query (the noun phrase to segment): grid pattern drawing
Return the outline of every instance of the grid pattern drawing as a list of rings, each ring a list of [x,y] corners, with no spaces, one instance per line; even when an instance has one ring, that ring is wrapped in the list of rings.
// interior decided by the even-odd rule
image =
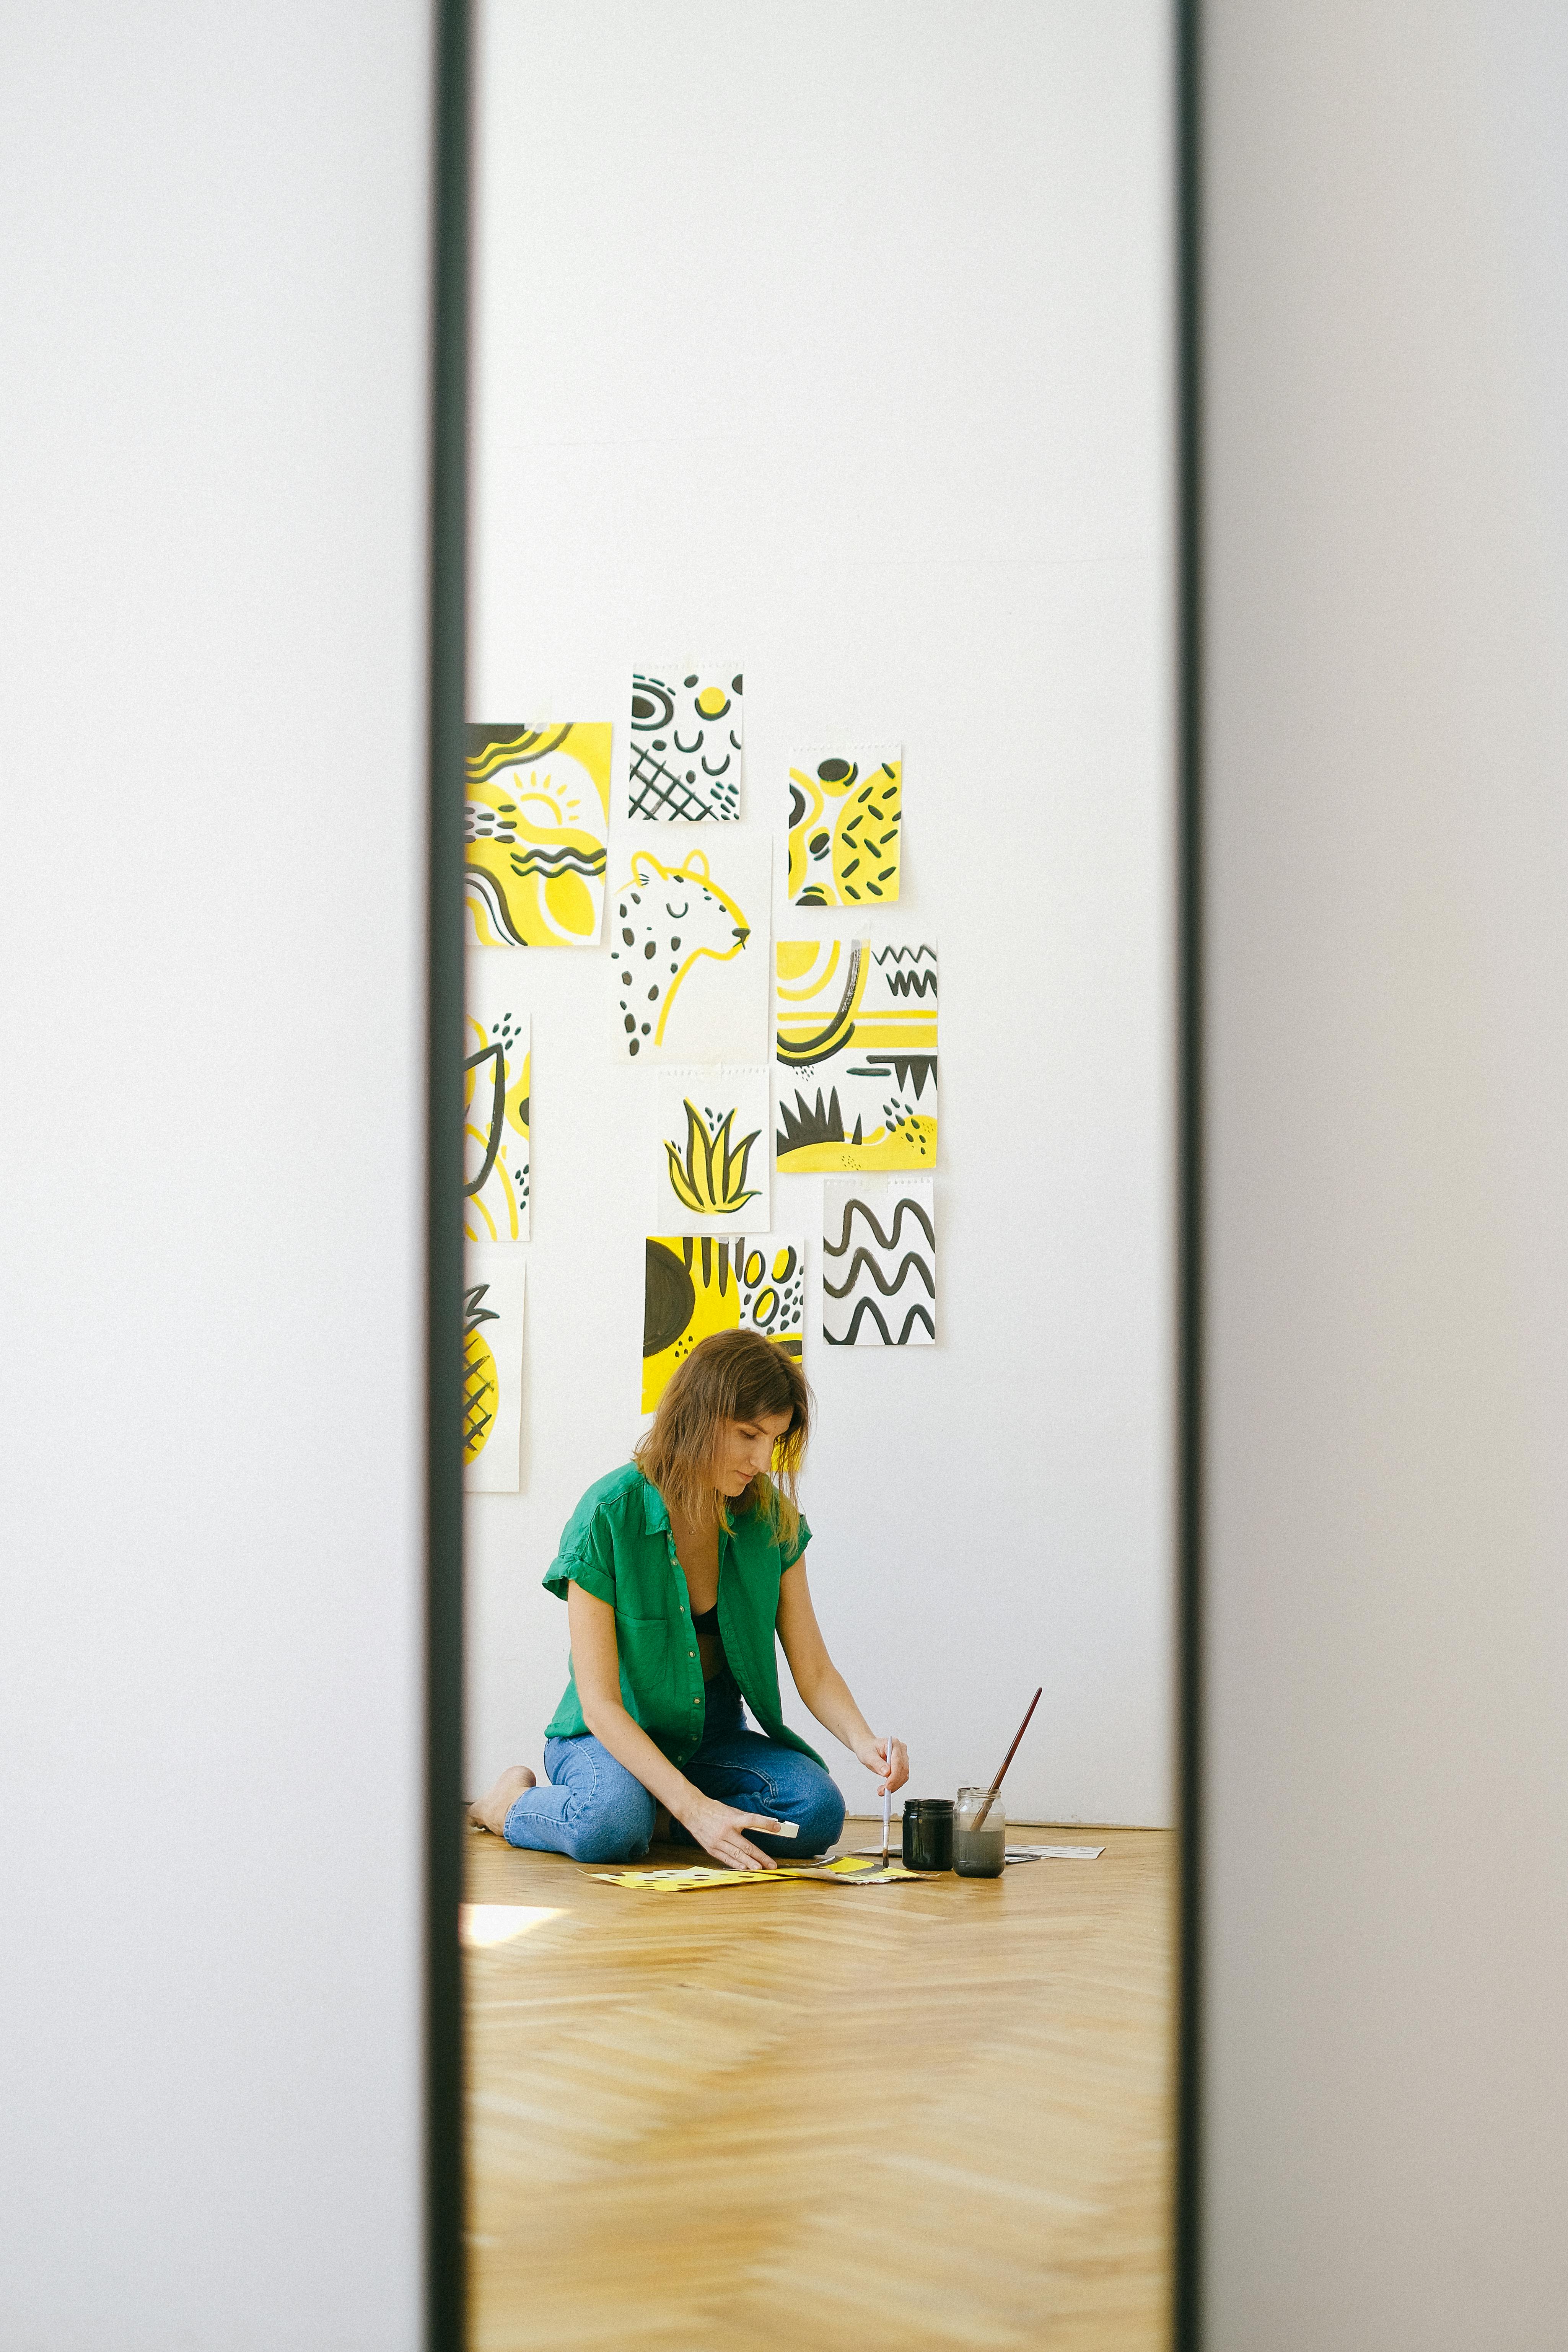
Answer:
[[[633,677],[627,810],[629,818],[650,822],[732,821],[739,817],[742,744],[742,676],[700,668],[661,674],[637,672]]]

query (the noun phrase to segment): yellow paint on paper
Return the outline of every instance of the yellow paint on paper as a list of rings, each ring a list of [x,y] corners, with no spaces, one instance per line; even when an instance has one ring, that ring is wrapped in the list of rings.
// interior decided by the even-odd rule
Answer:
[[[493,1429],[499,1396],[499,1381],[495,1359],[480,1326],[500,1319],[494,1312],[482,1307],[487,1286],[479,1284],[464,1292],[464,1330],[463,1459],[465,1466],[476,1461],[483,1451]]]
[[[937,1142],[937,963],[934,945],[856,939],[780,941],[775,947],[776,1055],[779,1076],[779,1126],[774,1140],[780,1172],[929,1170],[934,1166]]]
[[[885,1868],[875,1859],[847,1855],[828,1864],[780,1864],[773,1870],[737,1870],[704,1865],[584,1873],[626,1889],[663,1893],[684,1893],[702,1889],[757,1886],[803,1879],[869,1886],[918,1880],[922,1874],[907,1870],[900,1862],[890,1862]]]
[[[649,1236],[645,1244],[645,1317],[641,1410],[653,1412],[676,1368],[700,1341],[720,1330],[752,1328],[799,1360],[803,1352],[804,1316],[803,1250],[797,1238],[689,1236]]]
[[[495,946],[592,945],[598,940],[605,877],[612,728],[608,723],[573,723],[545,727],[468,728],[465,895],[472,943]]]
[[[470,1011],[465,1022],[464,1103],[465,1195],[463,1236],[469,1242],[513,1242],[529,1237],[531,1183],[530,1146],[531,1088],[530,1028],[527,1017],[491,1009],[483,1013]]]
[[[636,1058],[648,1039],[655,1048],[663,1045],[669,1016],[684,983],[700,959],[729,963],[741,954],[754,926],[754,918],[712,877],[706,854],[695,849],[679,865],[665,864],[645,850],[633,854],[627,878],[616,891],[611,933],[620,1021],[630,1057]]]
[[[878,906],[899,900],[902,752],[891,746],[858,758],[850,751],[801,760],[790,769],[789,897],[800,906]]]

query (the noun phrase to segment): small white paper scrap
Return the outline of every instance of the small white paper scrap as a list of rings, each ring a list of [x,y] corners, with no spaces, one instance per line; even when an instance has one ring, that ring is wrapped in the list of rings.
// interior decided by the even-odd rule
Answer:
[[[1010,1863],[1040,1859],[1054,1859],[1084,1861],[1098,1858],[1106,1851],[1102,1846],[1066,1846],[1035,1845],[1006,1848],[1005,1852],[1006,1861]]]

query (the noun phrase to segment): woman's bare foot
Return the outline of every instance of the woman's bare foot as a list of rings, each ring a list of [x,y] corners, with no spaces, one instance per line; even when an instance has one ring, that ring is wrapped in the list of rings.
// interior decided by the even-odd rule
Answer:
[[[474,1801],[468,1808],[469,1820],[476,1825],[488,1830],[499,1836],[504,1836],[505,1821],[511,1806],[521,1792],[537,1785],[535,1774],[527,1767],[513,1767],[504,1770],[486,1796]]]

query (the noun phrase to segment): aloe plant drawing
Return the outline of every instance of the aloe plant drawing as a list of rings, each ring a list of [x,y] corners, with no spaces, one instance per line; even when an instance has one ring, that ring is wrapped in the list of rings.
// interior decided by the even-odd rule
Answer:
[[[716,1114],[700,1112],[689,1098],[684,1101],[688,1135],[683,1157],[673,1141],[666,1140],[670,1184],[683,1205],[696,1213],[711,1215],[734,1214],[758,1195],[758,1188],[745,1188],[750,1154],[760,1129],[731,1144],[731,1132],[737,1112],[731,1108],[720,1121]]]

